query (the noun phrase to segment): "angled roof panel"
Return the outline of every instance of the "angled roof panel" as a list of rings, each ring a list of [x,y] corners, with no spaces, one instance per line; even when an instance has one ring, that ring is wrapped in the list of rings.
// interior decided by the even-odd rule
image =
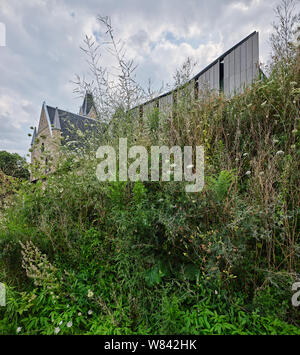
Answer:
[[[212,67],[220,61],[220,62],[238,47],[249,40],[250,38],[254,36],[258,38],[258,33],[257,31],[253,31],[253,32],[232,47],[221,55],[215,60],[207,66],[201,71],[193,77],[190,81],[194,80],[198,81],[199,78],[200,90],[203,82],[203,80],[201,77],[205,78],[204,82],[205,81],[207,81],[207,76],[206,72]],[[142,106],[156,100],[168,95],[175,90],[171,90],[157,97],[142,104],[141,103]],[[258,44],[258,39],[257,41],[257,46]],[[224,74],[224,76],[226,72],[225,70]],[[225,66],[225,61],[224,64]],[[141,105],[136,105],[139,106]]]

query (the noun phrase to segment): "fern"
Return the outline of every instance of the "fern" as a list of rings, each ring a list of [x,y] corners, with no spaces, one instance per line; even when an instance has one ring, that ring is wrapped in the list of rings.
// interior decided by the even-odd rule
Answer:
[[[230,171],[226,170],[222,170],[218,176],[216,177],[211,177],[209,183],[210,190],[212,191],[218,201],[221,202],[226,198],[230,187],[235,177],[234,173],[231,169]]]

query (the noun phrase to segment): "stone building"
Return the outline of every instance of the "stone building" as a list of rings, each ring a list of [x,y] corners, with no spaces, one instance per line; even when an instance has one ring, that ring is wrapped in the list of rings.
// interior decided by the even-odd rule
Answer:
[[[63,146],[75,147],[83,133],[94,130],[95,128],[97,113],[92,94],[86,93],[82,106],[80,108],[79,114],[75,114],[61,109],[52,107],[43,102],[39,121],[38,128],[34,128],[31,144],[31,161],[32,167],[41,168],[46,173],[53,171],[59,157],[60,147]],[[31,181],[35,180],[33,172],[31,175]]]

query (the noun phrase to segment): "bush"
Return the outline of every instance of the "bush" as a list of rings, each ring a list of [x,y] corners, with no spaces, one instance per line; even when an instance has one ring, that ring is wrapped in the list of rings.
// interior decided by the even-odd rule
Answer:
[[[201,145],[205,145],[206,181],[203,191],[195,194],[186,194],[183,184],[176,182],[121,182],[99,183],[95,175],[96,158],[69,156],[45,182],[39,181],[34,185],[19,181],[19,191],[10,207],[6,208],[1,218],[0,231],[0,275],[8,287],[8,305],[0,310],[0,332],[13,335],[17,331],[28,334],[299,334],[300,318],[290,301],[292,284],[299,276],[299,169],[299,86],[295,63],[284,70],[277,65],[269,77],[259,80],[241,94],[229,99],[211,96],[199,101],[178,103],[172,117],[165,117],[156,110],[151,117],[147,128],[142,122],[130,120],[130,114],[122,112],[116,117],[100,139],[100,143],[109,141],[115,144],[120,132],[130,132],[128,144]]]

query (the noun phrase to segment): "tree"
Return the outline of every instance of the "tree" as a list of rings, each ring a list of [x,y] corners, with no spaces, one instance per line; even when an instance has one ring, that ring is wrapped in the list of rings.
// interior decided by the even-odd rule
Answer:
[[[18,178],[25,179],[29,179],[30,174],[26,166],[27,164],[25,158],[22,158],[19,154],[15,153],[10,153],[6,151],[0,151],[0,168],[6,175]]]
[[[136,80],[136,70],[137,66],[133,59],[128,58],[127,55],[125,43],[116,37],[109,16],[98,16],[98,20],[104,30],[101,38],[106,38],[101,42],[99,42],[91,36],[85,36],[83,47],[81,48],[87,57],[87,62],[92,80],[88,81],[83,77],[76,75],[75,81],[73,82],[76,86],[74,92],[83,97],[87,91],[93,94],[95,104],[100,118],[102,122],[109,122],[112,116],[118,111],[122,110],[126,112],[135,106],[151,99],[159,93],[151,90],[151,83],[149,80],[149,86],[146,91]],[[108,67],[101,62],[103,51],[107,51],[111,58],[111,66]]]
[[[297,31],[299,28],[300,14],[296,12],[296,4],[295,0],[282,0],[274,9],[275,14],[277,21],[273,23],[273,27],[274,31],[270,36],[270,40],[272,51],[272,56],[275,63],[282,61],[286,63],[292,61],[295,57],[296,52],[295,49],[295,43],[297,39]]]

